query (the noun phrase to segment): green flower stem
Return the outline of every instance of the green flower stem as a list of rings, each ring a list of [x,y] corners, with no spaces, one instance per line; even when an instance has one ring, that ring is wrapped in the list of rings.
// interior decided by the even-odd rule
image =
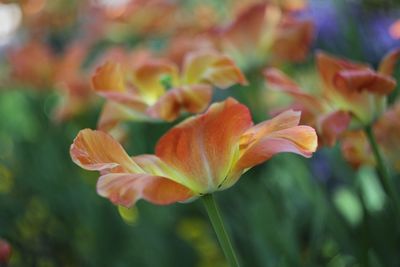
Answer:
[[[377,170],[379,174],[381,184],[382,184],[383,188],[388,196],[390,197],[393,202],[395,210],[396,210],[397,216],[400,216],[400,200],[397,191],[393,182],[390,176],[388,168],[386,166],[377,142],[371,126],[365,127],[365,132],[374,155],[377,166]]]
[[[231,267],[240,267],[236,254],[232,245],[228,234],[225,229],[218,207],[212,194],[207,194],[202,197],[203,202],[205,206],[209,217],[223,251],[228,262]]]

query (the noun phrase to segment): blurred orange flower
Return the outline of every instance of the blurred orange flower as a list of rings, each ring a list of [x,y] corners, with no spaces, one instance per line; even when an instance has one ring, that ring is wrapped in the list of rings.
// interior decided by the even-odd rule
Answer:
[[[109,35],[114,33],[112,32],[122,32],[124,31],[145,36],[150,35],[164,34],[173,31],[178,26],[177,19],[180,5],[173,1],[165,0],[141,0],[115,1],[104,0],[100,1],[97,1],[96,7],[100,9],[103,17],[107,22],[105,26],[108,30]]]
[[[318,53],[316,58],[318,71],[322,81],[322,86],[323,90],[318,94],[314,95],[301,90],[297,84],[279,70],[272,68],[266,69],[264,73],[267,83],[271,87],[282,91],[294,98],[294,107],[298,108],[306,114],[306,124],[314,126],[317,130],[323,144],[330,145],[334,145],[338,136],[346,130],[351,124],[352,128],[356,128],[369,125],[383,113],[386,107],[386,96],[396,87],[396,82],[391,75],[393,71],[394,65],[400,55],[400,49],[389,52],[382,61],[377,72],[367,65],[356,63],[342,59],[337,58],[322,52]]]
[[[85,9],[87,5],[86,1],[74,1],[52,0],[51,1],[45,0],[17,0],[16,2],[19,4],[23,13],[23,25],[28,28],[30,33],[33,33],[35,36],[47,34],[49,31],[60,30],[70,27],[76,22],[79,16],[79,10]]]
[[[258,4],[261,2],[267,3],[271,3],[276,5],[283,9],[285,11],[292,12],[296,12],[301,11],[307,8],[308,6],[308,0],[261,0],[263,1],[257,0],[243,0],[239,1],[233,0],[230,7],[231,12],[236,13],[242,11],[252,5]]]
[[[375,159],[373,155],[366,135],[363,130],[358,130],[356,131],[348,131],[343,134],[341,138],[341,148],[343,156],[346,160],[353,168],[357,169],[363,165],[376,165]]]
[[[254,126],[248,108],[230,97],[225,101],[213,104],[205,113],[189,118],[171,129],[161,137],[156,146],[155,155],[144,155],[129,157],[120,144],[109,135],[100,131],[94,131],[89,129],[81,130],[73,143],[70,150],[71,157],[75,163],[85,169],[101,171],[101,175],[97,183],[97,190],[100,195],[108,198],[115,204],[131,207],[137,200],[142,198],[152,203],[162,205],[186,200],[217,191],[226,189],[235,184],[242,174],[252,167],[262,163],[278,153],[285,152],[290,152],[310,157],[317,147],[317,137],[314,129],[307,126],[299,126],[300,112],[287,111],[270,120],[261,123]]]
[[[314,30],[314,26],[312,22],[308,20],[298,20],[289,12],[283,11],[278,5],[271,3],[259,3],[250,6],[237,16],[235,20],[226,27],[217,30],[220,48],[233,57],[237,61],[240,66],[246,66],[251,63],[264,64],[270,59],[277,61],[300,61],[305,58],[309,50],[312,41]]]
[[[13,48],[8,51],[7,56],[11,66],[11,78],[19,81],[27,85],[31,85],[40,90],[46,90],[50,89],[54,79],[56,62],[57,60],[52,50],[45,44],[35,40],[31,40],[23,46],[19,48]]]
[[[76,42],[69,45],[61,58],[58,59],[58,63],[55,69],[54,85],[60,94],[61,100],[55,109],[54,114],[54,119],[57,121],[65,121],[87,109],[89,104],[93,102],[94,95],[90,87],[89,79],[82,69],[82,66],[88,52],[88,45],[81,42]]]
[[[209,33],[200,33],[202,34],[197,33],[187,32],[184,31],[169,38],[167,47],[163,53],[164,56],[178,65],[181,66],[183,65],[186,55],[191,52],[206,50],[217,50],[214,42]]]
[[[92,79],[93,88],[101,95],[108,100],[103,109],[99,122],[99,129],[110,130],[122,120],[172,121],[177,118],[182,110],[194,113],[203,111],[211,101],[212,87],[227,88],[236,83],[245,84],[246,80],[242,73],[231,59],[219,53],[207,51],[189,53],[185,58],[181,74],[176,65],[166,60],[143,57],[135,64],[108,62],[98,67]]]
[[[384,113],[378,121],[374,124],[373,129],[374,133],[377,138],[377,141],[384,154],[396,170],[400,170],[400,102],[398,102]],[[370,145],[364,132],[362,131],[350,131],[341,138],[342,144],[341,146],[344,157],[355,169],[365,164],[370,165],[375,165],[376,163],[371,151]]]
[[[40,91],[56,90],[60,93],[61,99],[59,105],[55,108],[53,116],[56,121],[62,121],[68,119],[86,109],[93,98],[93,96],[88,79],[81,68],[88,52],[88,44],[83,41],[72,43],[66,47],[62,54],[56,54],[47,44],[35,40],[31,40],[22,47],[8,52],[8,59],[11,65],[11,76],[12,82],[22,83],[30,88]]]
[[[400,49],[396,49],[387,54],[381,62],[377,71],[373,70],[369,65],[357,63],[342,59],[337,58],[321,52],[317,54],[317,65],[324,87],[324,93],[337,108],[342,110],[349,111],[356,120],[364,126],[371,123],[382,114],[386,107],[386,96],[396,88],[396,80],[391,76],[393,71],[394,65],[400,55]]]

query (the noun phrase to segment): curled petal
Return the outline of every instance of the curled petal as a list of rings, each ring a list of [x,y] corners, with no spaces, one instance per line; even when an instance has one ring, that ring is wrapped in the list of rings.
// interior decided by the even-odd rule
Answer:
[[[72,159],[76,164],[85,169],[103,171],[111,170],[117,167],[122,169],[127,172],[143,172],[140,168],[126,153],[122,146],[109,135],[103,132],[89,129],[85,129],[80,131],[70,148],[70,154]]]
[[[397,48],[392,50],[388,53],[385,56],[381,61],[379,66],[378,71],[380,74],[392,76],[395,66],[398,61],[400,57],[400,48]]]
[[[339,71],[348,70],[371,70],[370,66],[364,64],[356,63],[346,60],[334,57],[323,52],[317,52],[316,57],[316,61],[318,70],[321,76],[324,83],[329,90],[334,84],[334,79],[336,75]]]
[[[119,64],[111,62],[107,62],[102,65],[96,69],[95,73],[92,78],[92,87],[98,92],[125,92],[126,88],[124,82],[124,77],[123,73]]]
[[[363,70],[347,70],[339,71],[334,77],[334,84],[337,89],[349,94],[356,92],[368,91],[372,93],[381,94],[388,94],[394,89],[396,85],[396,81],[391,77],[386,75],[380,74],[368,69]]]
[[[214,104],[210,107],[206,113],[196,116],[181,123],[166,133],[159,141],[156,147],[156,155],[169,165],[187,177],[189,185],[185,184],[197,193],[204,193],[216,190],[222,181],[227,175],[233,161],[238,151],[238,142],[240,137],[246,129],[252,125],[251,117],[248,108],[231,98],[226,101]]]
[[[285,152],[290,152],[302,155],[306,157],[310,157],[317,147],[317,136],[315,130],[308,126],[298,126],[301,113],[289,110],[268,121],[259,124],[247,130],[240,140],[240,157],[236,165],[235,170],[238,171],[246,169],[261,163],[278,153]]]
[[[209,52],[194,52],[189,54],[185,60],[183,77],[184,83],[189,85],[198,84],[204,82],[208,82],[220,88],[225,89],[237,83],[244,85],[248,83],[247,82],[242,72],[229,57],[213,52],[207,51]]]
[[[166,178],[147,174],[112,173],[108,173],[100,177],[97,183],[97,191],[99,195],[110,199],[110,201],[117,205],[121,205],[126,207],[130,207],[134,205],[136,201],[142,198],[155,204],[164,205],[186,200],[194,195],[188,188]]]
[[[248,130],[245,134],[255,132],[253,133],[264,134],[262,135],[268,134],[272,132],[277,131],[296,126],[299,124],[301,116],[301,112],[292,110],[287,110],[289,111],[282,112],[272,119],[259,124],[255,126]]]
[[[392,77],[382,74],[376,72],[367,65],[356,63],[333,57],[323,53],[317,53],[317,64],[325,86],[325,96],[339,109],[350,111],[354,117],[358,119],[361,124],[369,124],[382,112],[384,105],[385,95],[392,91],[395,86],[395,81]]]
[[[263,122],[254,126],[249,129],[241,136],[240,143],[240,147],[241,153],[245,152],[249,147],[262,137],[267,135],[275,131],[283,130],[284,129],[297,126],[300,122],[301,112],[290,110],[289,111],[283,112],[278,115],[273,119]]]
[[[337,138],[346,130],[347,130],[351,120],[351,117],[349,113],[344,111],[338,111],[331,113],[326,116],[322,117],[320,121],[320,131],[321,136],[320,136],[323,141],[323,143],[329,146],[333,146],[336,142]]]

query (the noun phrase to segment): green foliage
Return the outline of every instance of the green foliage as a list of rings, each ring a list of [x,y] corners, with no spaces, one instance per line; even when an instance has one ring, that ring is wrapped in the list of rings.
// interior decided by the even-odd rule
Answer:
[[[72,163],[69,153],[69,146],[80,129],[96,127],[100,106],[96,106],[64,123],[55,123],[51,117],[56,96],[51,93],[36,92],[25,88],[8,88],[0,91],[0,237],[7,239],[14,249],[10,265],[14,267],[34,266],[43,267],[57,266],[120,267],[129,266],[152,267],[156,266],[171,267],[181,266],[216,267],[226,266],[222,253],[202,205],[198,202],[157,207],[141,200],[134,209],[118,208],[96,194],[95,186],[98,175],[81,169]],[[372,168],[365,168],[355,171],[345,162],[339,147],[321,149],[311,160],[288,154],[280,155],[246,173],[234,187],[216,195],[224,218],[244,266],[303,267],[323,267],[400,266],[398,222]],[[245,75],[251,82],[250,87],[236,86],[225,91],[219,90],[214,93],[214,101],[232,96],[250,107],[256,122],[266,119],[273,108],[271,101],[264,98],[265,85],[259,70],[249,69]],[[124,125],[129,131],[124,146],[131,155],[153,152],[157,140],[175,123],[128,123]],[[341,22],[347,38],[344,46],[336,47],[334,43],[318,42],[319,47],[357,59],[363,59],[356,20],[346,19]],[[87,57],[84,67],[88,66],[109,47],[118,44],[131,48],[141,41],[137,36],[114,36],[96,44]],[[286,71],[314,91],[318,85],[310,58],[307,63],[283,66]],[[56,32],[48,39],[56,49],[61,51],[70,35]],[[146,45],[158,50],[166,44],[162,36],[146,40]],[[207,1],[218,7],[224,13],[222,1]],[[162,84],[169,88],[171,77],[163,77]],[[366,4],[375,6],[379,2],[370,0]],[[184,1],[189,8],[195,1]]]

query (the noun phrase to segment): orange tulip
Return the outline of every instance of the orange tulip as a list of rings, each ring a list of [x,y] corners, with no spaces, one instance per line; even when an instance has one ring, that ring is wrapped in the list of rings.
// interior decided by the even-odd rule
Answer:
[[[243,173],[252,167],[262,163],[278,153],[285,152],[290,152],[310,157],[317,147],[317,137],[314,129],[310,127],[299,125],[300,112],[286,111],[272,119],[263,122],[254,126],[248,108],[230,97],[225,101],[213,104],[205,113],[187,119],[169,130],[157,143],[154,155],[144,155],[129,157],[120,144],[109,135],[103,132],[87,129],[80,131],[73,143],[70,150],[71,157],[75,163],[85,169],[101,171],[101,175],[97,183],[97,190],[100,195],[108,198],[115,204],[131,207],[138,200],[142,198],[155,204],[168,204],[180,201],[185,201],[206,194],[226,189],[234,185]]]
[[[317,65],[324,87],[324,93],[337,108],[342,110],[349,111],[357,122],[363,125],[367,125],[371,123],[382,114],[386,106],[386,96],[396,88],[396,80],[391,76],[393,71],[394,65],[400,55],[400,48],[390,52],[382,61],[377,71],[373,70],[369,65],[357,63],[342,59],[337,58],[321,52],[317,54]]]
[[[294,98],[294,105],[308,115],[305,123],[316,128],[323,144],[330,145],[335,145],[337,138],[351,125],[354,129],[371,124],[374,120],[380,116],[386,107],[386,96],[394,89],[396,82],[391,76],[396,61],[400,54],[400,49],[391,52],[383,59],[377,72],[367,65],[356,63],[342,59],[337,58],[321,52],[317,54],[317,65],[320,77],[321,77],[323,90],[316,94],[312,94],[307,92],[279,70],[271,68],[265,70],[264,75],[268,85],[289,95]]]
[[[335,107],[331,105],[329,99],[322,95],[314,95],[303,90],[293,81],[279,70],[277,69],[271,68],[264,71],[264,75],[266,79],[268,86],[282,91],[295,99],[293,106],[293,108],[301,110],[305,115],[302,122],[315,128],[319,134],[318,135],[321,144],[331,146],[335,144],[337,137],[348,127],[351,118],[348,112],[335,109]]]
[[[376,165],[375,159],[373,155],[366,136],[363,130],[358,130],[356,131],[349,131],[343,134],[341,138],[341,149],[343,156],[346,160],[353,168],[357,169],[363,165]]]
[[[400,170],[400,101],[384,113],[378,121],[373,125],[373,131],[378,143],[384,154],[396,170]],[[355,169],[363,165],[375,165],[376,161],[371,153],[371,149],[367,137],[363,131],[352,131],[345,134],[342,139],[341,149],[345,158]]]
[[[263,64],[269,59],[281,61],[300,61],[305,58],[311,45],[314,29],[313,22],[306,20],[298,20],[289,13],[283,11],[278,5],[271,3],[259,3],[250,6],[237,16],[235,20],[225,28],[219,29],[219,36],[221,49],[233,57],[238,62],[240,66],[246,66],[252,63]]]
[[[183,69],[180,74],[176,65],[168,61],[148,58],[131,68],[125,64],[107,62],[98,68],[93,76],[92,81],[93,88],[101,95],[109,100],[105,105],[99,121],[99,130],[109,130],[116,126],[122,120],[174,121],[183,110],[193,113],[202,112],[210,102],[212,93],[212,86],[227,88],[236,83],[245,84],[246,80],[242,73],[231,59],[218,53],[208,51],[206,52],[194,52],[187,55],[183,65]]]

